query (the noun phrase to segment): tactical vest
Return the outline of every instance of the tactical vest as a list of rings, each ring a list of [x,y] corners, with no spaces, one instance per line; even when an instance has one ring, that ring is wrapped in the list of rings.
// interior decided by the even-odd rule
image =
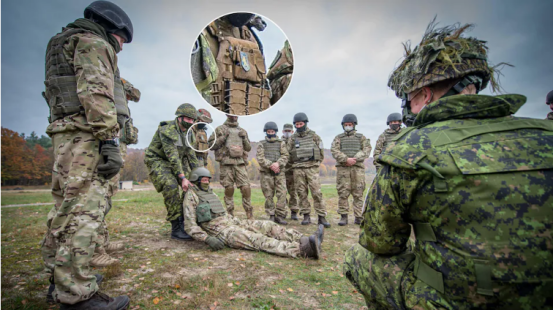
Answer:
[[[114,76],[114,98],[117,115],[122,115],[128,118],[130,117],[130,112],[128,107],[128,103],[126,98],[126,94],[124,88],[123,82],[121,81],[119,69],[117,69]]]
[[[245,26],[238,28],[221,20],[216,20],[203,30],[202,34],[206,40],[200,40],[210,46],[202,48],[211,50],[215,59],[205,60],[208,55],[204,55],[204,63],[206,68],[215,61],[217,65],[217,78],[209,85],[210,91],[210,103],[219,110],[237,115],[245,115],[254,114],[269,108],[270,92],[268,83],[266,79],[266,70],[264,57],[256,40],[253,33]]]
[[[281,156],[281,140],[277,139],[277,140],[273,142],[269,142],[265,139],[262,143],[264,147],[264,156],[265,158],[273,163],[277,162]]]
[[[232,158],[239,158],[243,156],[243,143],[242,139],[239,135],[240,129],[237,127],[227,127],[229,132],[229,134],[226,141],[226,146],[228,155]]]
[[[45,98],[50,109],[50,117],[48,118],[50,123],[57,120],[76,113],[84,113],[84,108],[81,103],[77,94],[77,81],[73,67],[66,59],[63,52],[63,47],[66,43],[69,37],[79,33],[85,33],[89,31],[82,29],[66,29],[51,38],[48,44],[46,54],[45,79],[44,83],[46,88],[43,97]],[[126,98],[123,89],[123,85],[119,77],[119,71],[116,71],[116,75],[114,79],[114,100],[119,113],[130,115],[127,108]]]
[[[198,206],[196,208],[197,223],[207,222],[218,217],[225,215],[225,210],[221,202],[217,196],[213,192],[211,188],[207,191],[204,191],[197,188],[198,190],[195,189],[195,194],[198,196],[199,200]]]
[[[321,160],[320,149],[314,142],[314,134],[310,133],[302,137],[295,134],[291,155],[294,162],[305,162],[314,160],[317,161]]]
[[[385,139],[383,145],[382,150],[385,150],[386,146],[398,135],[400,131],[398,132],[390,133],[387,129],[384,133],[384,134]]]
[[[419,190],[416,203],[409,212],[411,219],[421,219],[413,224],[416,238],[414,252],[416,256],[414,274],[418,279],[445,295],[446,300],[463,300],[476,295],[495,296],[499,295],[498,289],[509,291],[508,286],[524,286],[531,283],[542,282],[550,287],[544,290],[552,294],[552,249],[548,247],[552,240],[552,123],[533,119],[509,120],[482,124],[468,122],[455,128],[426,132],[426,140],[421,140],[419,135],[425,128],[410,127],[392,140],[401,145],[407,135],[411,141],[420,141],[429,148],[423,150],[409,147],[395,148],[390,152],[379,155],[383,162],[410,169],[425,169],[432,174],[431,184]]]
[[[340,141],[340,150],[350,158],[353,158],[362,148],[362,134],[357,133],[351,136],[346,135],[348,134],[342,133],[344,134],[339,135]]]
[[[196,136],[197,144],[197,148],[198,152],[202,152],[207,151],[209,147],[208,144],[208,140],[206,132],[203,130],[197,130]]]

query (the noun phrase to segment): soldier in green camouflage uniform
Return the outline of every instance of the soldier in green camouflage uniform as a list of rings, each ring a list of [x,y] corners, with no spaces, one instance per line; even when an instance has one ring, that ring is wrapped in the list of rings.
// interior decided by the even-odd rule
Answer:
[[[211,146],[215,154],[215,160],[220,163],[220,183],[225,189],[225,195],[224,199],[227,211],[230,215],[234,215],[234,203],[233,199],[234,189],[234,185],[240,189],[242,197],[242,204],[248,219],[253,219],[253,212],[251,204],[251,190],[246,168],[248,156],[248,152],[252,149],[247,132],[238,125],[238,116],[227,115],[227,119],[223,125],[217,127],[208,140],[208,145]]]
[[[333,157],[336,161],[337,175],[337,190],[339,198],[338,207],[338,212],[341,216],[338,226],[344,226],[348,224],[348,218],[349,204],[348,199],[351,194],[353,198],[353,210],[355,218],[355,224],[361,224],[362,216],[363,194],[365,187],[365,168],[364,161],[368,158],[371,151],[370,140],[363,135],[355,130],[357,123],[357,117],[352,114],[348,114],[343,117],[341,124],[344,130],[344,133],[337,135],[332,142],[331,151]]]
[[[470,25],[437,28],[434,22],[428,27],[421,44],[412,52],[408,47],[406,58],[392,74],[388,84],[403,100],[403,120],[410,126],[397,135],[377,160],[382,166],[370,190],[365,207],[363,227],[359,243],[346,252],[344,274],[364,296],[369,308],[428,309],[552,309],[552,212],[553,168],[552,121],[512,117],[527,100],[523,95],[475,95],[490,82],[494,91],[498,90],[498,82],[493,79],[497,67],[488,66],[486,42],[461,35]],[[416,240],[413,247],[406,247],[413,226]]]
[[[189,144],[194,145],[195,141],[193,132],[188,130],[196,120],[198,116],[196,108],[192,104],[185,103],[178,107],[175,120],[161,122],[149,146],[145,152],[145,163],[149,171],[150,179],[154,185],[157,192],[162,192],[164,199],[164,203],[167,209],[167,220],[172,224],[171,238],[179,240],[193,240],[183,229],[182,200],[181,190],[186,191],[191,184],[186,178],[191,170],[201,165],[196,158],[195,151],[191,148]]]
[[[280,224],[286,225],[288,223],[284,220],[286,217],[286,188],[285,175],[283,171],[285,166],[288,162],[289,155],[284,141],[278,139],[276,134],[278,130],[276,122],[267,122],[264,126],[264,131],[266,134],[266,138],[258,144],[256,158],[260,166],[260,185],[265,198],[265,211],[270,216],[270,220]],[[273,203],[275,194],[277,198],[277,204]]]
[[[206,124],[209,124],[213,122],[211,115],[206,109],[198,109],[198,121],[203,123],[196,124],[192,129],[193,133],[194,133],[196,142],[194,148],[196,151],[196,156],[200,164],[207,168],[208,162],[208,155],[209,151],[208,138],[206,132]]]
[[[300,212],[304,217],[301,225],[306,225],[310,224],[310,212],[311,208],[308,199],[308,191],[311,192],[314,203],[314,209],[318,217],[318,224],[322,224],[329,229],[330,225],[325,218],[327,214],[326,209],[324,205],[319,178],[319,167],[324,157],[323,143],[320,137],[313,131],[307,127],[308,119],[305,113],[300,112],[293,117],[293,122],[296,128],[296,132],[291,137],[287,144],[287,149],[291,158],[294,177],[294,183],[297,189],[298,198],[301,203],[301,208]]]
[[[287,39],[282,50],[278,51],[276,56],[269,68],[269,71],[267,77],[270,82],[272,93],[272,97],[269,99],[272,105],[276,103],[285,93],[289,85],[292,78],[294,63],[292,50]]]
[[[118,54],[123,44],[132,42],[133,29],[130,19],[122,9],[110,2],[92,2],[85,10],[83,17],[67,25],[60,33],[50,39],[46,50],[45,83],[46,89],[43,95],[50,108],[49,125],[46,132],[52,139],[55,160],[52,175],[52,194],[55,204],[48,215],[46,236],[40,245],[47,272],[53,275],[47,298],[60,303],[62,309],[115,309],[126,308],[130,302],[128,296],[120,296],[114,299],[98,292],[98,283],[103,276],[91,274],[89,264],[98,242],[97,234],[106,210],[106,194],[110,178],[116,176],[123,164],[116,138],[121,134],[117,121],[116,105],[126,100],[119,91],[122,87],[117,68]]]
[[[298,220],[297,216],[299,211],[298,202],[298,198],[295,187],[294,182],[294,172],[293,172],[291,159],[289,154],[289,159],[285,167],[285,174],[286,186],[289,197],[287,200],[287,205],[291,211],[291,220]],[[281,138],[287,145],[290,140],[294,132],[293,125],[287,122],[283,127],[283,134]]]
[[[242,220],[227,213],[220,200],[213,192],[209,184],[211,175],[208,169],[198,168],[191,173],[190,179],[193,184],[186,193],[183,203],[183,213],[185,217],[184,223],[185,229],[195,240],[204,242],[215,250],[220,250],[226,246],[237,249],[242,249],[254,251],[262,251],[279,256],[295,258],[302,258],[307,257],[319,259],[321,251],[321,243],[323,239],[323,226],[319,227],[316,233],[308,237],[295,230],[282,227],[272,221],[252,220]]]
[[[547,114],[547,120],[553,120],[553,91],[550,91],[547,95],[546,102],[547,106],[548,104],[549,106],[551,110],[552,111]]]
[[[400,113],[391,113],[387,118],[387,125],[389,126],[379,137],[376,143],[373,155],[374,160],[373,163],[375,165],[377,172],[381,168],[381,164],[376,161],[377,157],[381,154],[386,147],[396,136],[401,130],[402,117]]]

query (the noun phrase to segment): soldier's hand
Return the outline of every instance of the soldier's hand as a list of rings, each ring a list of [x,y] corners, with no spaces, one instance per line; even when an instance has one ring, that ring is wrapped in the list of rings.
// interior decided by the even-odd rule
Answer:
[[[184,178],[183,180],[182,178],[182,187],[183,191],[185,191],[186,192],[191,184],[191,183],[188,179]]]
[[[205,241],[210,247],[211,248],[216,251],[223,249],[225,246],[225,244],[219,239],[217,237],[209,236]]]
[[[279,170],[279,165],[276,161],[275,163],[273,163],[270,167],[271,170],[275,173],[279,173],[280,169]]]
[[[245,138],[247,136],[247,132],[243,129],[241,129],[238,134],[240,137]]]
[[[354,158],[348,158],[346,162],[346,166],[351,166],[355,164],[356,164],[356,159]]]
[[[99,175],[103,175],[107,180],[112,178],[118,174],[122,166],[123,162],[120,152],[120,148],[117,146],[109,144],[103,144],[101,148],[100,154],[106,159],[105,163],[98,165],[97,170]]]

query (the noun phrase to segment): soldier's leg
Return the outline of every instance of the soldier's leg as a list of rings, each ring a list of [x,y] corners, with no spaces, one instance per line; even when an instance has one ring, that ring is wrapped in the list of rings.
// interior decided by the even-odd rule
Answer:
[[[220,184],[225,188],[224,195],[224,201],[226,209],[229,214],[233,215],[234,209],[234,201],[233,197],[234,191],[234,175],[233,171],[232,166],[224,165],[220,165]]]
[[[323,202],[323,197],[321,191],[321,185],[319,179],[319,167],[315,166],[310,168],[306,169],[306,177],[308,186],[313,198],[314,202],[314,210],[318,216],[326,216],[327,212],[325,206]]]
[[[285,174],[281,173],[273,177],[274,181],[274,187],[277,199],[276,207],[275,210],[275,214],[281,218],[285,218],[287,213],[286,206],[286,198],[287,194],[286,185],[286,180],[284,175]]]
[[[272,221],[262,220],[241,220],[240,222],[235,224],[250,231],[256,232],[274,238],[278,240],[292,242],[298,242],[301,237],[304,236],[302,233],[296,230],[287,228],[276,223]]]
[[[261,233],[251,231],[239,226],[233,225],[223,230],[218,236],[226,245],[232,248],[256,251],[263,251],[272,254],[284,257],[290,257],[295,258],[300,256],[300,244],[296,242],[281,241],[267,236]]]
[[[294,182],[294,173],[292,169],[285,173],[286,183],[287,192],[289,193],[289,197],[287,202],[288,206],[291,211],[292,212],[299,213],[298,198]]]
[[[181,186],[177,178],[173,173],[170,164],[161,161],[152,166],[154,174],[153,182],[155,181],[157,185],[161,190],[164,200],[164,204],[167,210],[167,215],[166,220],[171,222],[178,219],[182,214],[182,201],[180,191]]]
[[[352,186],[353,206],[354,216],[359,220],[362,216],[363,195],[365,188],[366,184],[365,179],[365,172],[364,168],[355,167],[352,171]]]
[[[351,190],[350,172],[350,168],[346,167],[337,167],[337,190],[339,198],[338,201],[338,214],[343,215],[348,213],[349,209],[349,205],[348,198],[350,194]]]
[[[309,215],[311,211],[311,207],[308,198],[308,186],[306,178],[306,168],[295,168],[294,171],[294,181],[296,188],[296,190],[298,197],[300,208],[300,214],[304,215],[307,214]]]
[[[250,184],[247,173],[246,166],[244,165],[238,165],[233,167],[235,178],[236,187],[240,188],[242,197],[242,204],[245,211],[248,219],[253,219],[253,211],[251,203],[251,191]]]
[[[368,309],[406,309],[402,292],[403,278],[406,272],[413,263],[415,256],[411,253],[407,253],[396,256],[380,256],[368,251],[359,244],[356,244],[345,253],[345,261],[343,267],[343,273],[359,292],[364,296]]]
[[[262,172],[260,174],[260,184],[263,194],[265,198],[264,208],[266,213],[271,216],[275,215],[275,209],[274,198],[273,200],[275,190],[274,187],[274,182],[273,177],[270,173]]]

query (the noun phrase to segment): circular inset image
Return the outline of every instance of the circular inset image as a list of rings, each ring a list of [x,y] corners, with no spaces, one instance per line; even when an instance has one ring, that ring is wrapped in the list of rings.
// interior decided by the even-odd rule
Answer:
[[[219,17],[210,23],[202,30],[193,46],[191,57],[191,75],[197,89],[205,100],[214,107],[227,114],[240,116],[247,115],[253,115],[270,108],[284,95],[291,81],[293,72],[293,54],[290,44],[285,35],[279,27],[266,17],[250,12],[236,12]],[[267,65],[268,55],[276,55],[268,67]]]
[[[209,150],[213,147],[217,138],[214,128],[210,125],[213,121],[209,112],[205,109],[198,109],[198,121],[191,126],[189,128],[186,134],[186,144],[194,150],[197,158],[202,165],[207,166],[208,160],[208,154]],[[209,135],[210,137],[210,133],[213,133],[215,139],[213,141],[210,146],[208,140]]]

